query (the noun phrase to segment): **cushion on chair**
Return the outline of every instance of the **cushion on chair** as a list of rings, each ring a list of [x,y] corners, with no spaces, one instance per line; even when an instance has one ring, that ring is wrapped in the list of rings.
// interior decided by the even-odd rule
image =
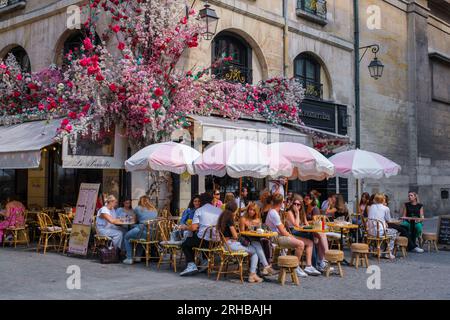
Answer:
[[[46,231],[54,232],[58,231],[62,231],[62,228],[58,226],[51,226],[53,227],[48,227],[47,226]]]
[[[332,232],[327,232],[325,233],[327,237],[334,238],[339,238],[339,239],[341,238],[341,234],[340,233]]]
[[[160,244],[163,245],[178,246],[182,246],[180,245],[184,242],[182,241],[161,241]]]

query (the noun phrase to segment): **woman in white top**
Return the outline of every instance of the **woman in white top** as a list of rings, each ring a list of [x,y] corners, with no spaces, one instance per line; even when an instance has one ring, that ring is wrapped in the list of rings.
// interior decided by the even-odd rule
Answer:
[[[121,249],[123,245],[124,230],[119,226],[115,224],[121,224],[121,220],[117,218],[117,215],[115,209],[118,203],[116,198],[112,195],[107,197],[105,206],[99,209],[97,213],[96,225],[98,233],[103,236],[108,236],[112,241],[115,248]]]
[[[384,194],[380,193],[377,193],[374,198],[374,204],[370,206],[368,213],[368,223],[367,221],[369,235],[376,236],[381,236],[386,235],[390,238],[389,245],[389,258],[394,260],[395,256],[391,253],[394,248],[395,240],[397,238],[398,234],[397,230],[388,227],[387,222],[391,221],[390,210],[388,207],[383,204],[385,200]],[[380,221],[377,224],[376,220]]]

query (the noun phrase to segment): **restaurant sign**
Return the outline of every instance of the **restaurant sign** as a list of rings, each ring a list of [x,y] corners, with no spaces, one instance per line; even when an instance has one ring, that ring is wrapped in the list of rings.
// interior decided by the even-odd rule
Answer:
[[[127,143],[125,138],[119,134],[118,128],[112,128],[99,139],[94,141],[88,138],[84,139],[81,138],[77,140],[76,145],[72,145],[69,143],[67,138],[64,138],[63,145],[63,167],[66,168],[91,169],[120,169],[124,168],[124,163],[126,159],[127,151]]]
[[[76,208],[76,210],[69,242],[69,247],[68,252],[73,254],[86,255],[87,253],[89,240],[93,218],[94,217],[100,184],[81,183]]]

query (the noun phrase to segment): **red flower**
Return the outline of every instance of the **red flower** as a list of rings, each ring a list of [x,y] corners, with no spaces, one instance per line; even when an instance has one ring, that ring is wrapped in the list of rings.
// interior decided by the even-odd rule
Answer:
[[[37,87],[34,83],[30,83],[27,85],[30,90],[36,90],[37,88]]]
[[[66,127],[65,125],[65,130],[70,133],[72,131],[72,127],[69,123]]]
[[[22,74],[18,74],[16,78],[18,81],[22,81],[23,79],[23,78]]]
[[[61,122],[61,127],[65,127],[69,124],[69,120],[67,119],[63,119]]]
[[[113,92],[116,92],[117,90],[117,88],[115,84],[113,83],[109,85],[109,89]]]
[[[74,119],[78,118],[77,117],[77,113],[72,111],[68,113],[69,118]]]
[[[159,102],[156,101],[152,103],[152,107],[155,111],[159,109],[161,106]]]
[[[148,118],[144,118],[143,121],[145,124],[149,123],[150,121],[150,119]]]
[[[69,82],[68,80],[67,85],[69,88],[73,88],[73,84],[70,80]]]
[[[14,95],[15,98],[17,98],[21,96],[21,93],[18,91],[14,91],[13,95]]]
[[[100,70],[96,67],[90,66],[88,69],[88,74],[91,75],[95,74]]]
[[[187,19],[186,15],[185,17],[183,17],[180,21],[181,24],[186,25],[188,20]]]
[[[156,88],[154,91],[155,96],[159,97],[163,95],[164,93],[162,89],[160,88]]]
[[[100,73],[98,73],[96,77],[96,80],[99,81],[103,81],[105,79],[103,75]]]
[[[45,107],[43,104],[39,104],[38,106],[38,110],[41,111],[42,111],[46,108]]]
[[[118,33],[120,30],[120,26],[118,25],[114,25],[116,26],[112,26],[111,29],[113,32]]]
[[[93,49],[94,47],[90,39],[91,38],[86,38],[83,40],[83,44],[85,48],[85,49],[89,51]]]
[[[87,103],[82,109],[83,112],[87,113],[89,111],[90,107],[89,103],[88,105]]]
[[[121,51],[123,51],[125,48],[125,43],[121,42],[120,41],[117,48]]]
[[[83,67],[84,67],[88,66],[91,62],[91,59],[89,58],[84,58],[80,60],[79,59],[79,64]]]

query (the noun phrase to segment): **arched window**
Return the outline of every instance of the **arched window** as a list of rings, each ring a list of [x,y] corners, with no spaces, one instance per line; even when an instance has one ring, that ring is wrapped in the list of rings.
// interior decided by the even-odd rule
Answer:
[[[213,74],[218,78],[234,82],[247,83],[252,83],[252,52],[251,48],[246,41],[239,36],[229,32],[221,32],[214,38],[212,46],[212,61],[225,57],[231,57],[233,60],[217,68],[213,69]]]
[[[57,63],[65,65],[67,61],[66,60],[66,56],[71,52],[76,58],[80,53],[80,49],[83,44],[83,40],[87,37],[88,32],[84,30],[80,30],[70,34],[64,42],[62,46],[59,47],[61,51],[62,56],[57,58]],[[97,33],[95,39],[95,44],[99,44],[101,41]]]
[[[306,91],[305,95],[310,98],[321,99],[322,97],[322,86],[320,77],[321,67],[320,63],[311,55],[307,53],[302,53],[295,58],[294,63],[294,75],[303,85]]]
[[[21,68],[23,72],[31,73],[31,66],[29,57],[25,49],[20,46],[17,46],[13,48],[5,55],[4,59],[5,59],[11,54],[13,55]]]

